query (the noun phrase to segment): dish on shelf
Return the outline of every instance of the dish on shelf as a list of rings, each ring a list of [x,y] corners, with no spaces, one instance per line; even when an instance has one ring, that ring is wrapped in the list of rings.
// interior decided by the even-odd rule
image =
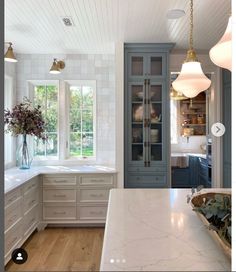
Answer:
[[[157,129],[151,129],[150,132],[150,139],[151,143],[157,143],[159,139],[159,130]]]
[[[143,98],[143,92],[141,91],[139,92],[138,93],[137,91],[136,96],[141,99]]]
[[[139,106],[137,106],[133,107],[133,121],[135,122],[139,122],[143,120],[143,106],[141,105]]]

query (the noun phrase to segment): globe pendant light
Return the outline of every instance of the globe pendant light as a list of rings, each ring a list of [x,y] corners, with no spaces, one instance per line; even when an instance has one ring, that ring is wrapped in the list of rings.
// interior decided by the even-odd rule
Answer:
[[[231,16],[230,16],[226,30],[224,34],[218,43],[213,47],[211,49],[209,53],[211,59],[213,63],[220,67],[225,68],[231,71],[232,69],[232,21]]]
[[[181,71],[179,75],[176,80],[172,82],[173,88],[177,91],[182,92],[186,97],[191,98],[195,97],[196,96],[201,92],[209,88],[211,82],[204,74],[201,67],[201,63],[197,60],[196,54],[193,48],[193,0],[190,0],[190,26],[189,45],[189,49],[187,52],[187,56],[185,61],[182,65]]]

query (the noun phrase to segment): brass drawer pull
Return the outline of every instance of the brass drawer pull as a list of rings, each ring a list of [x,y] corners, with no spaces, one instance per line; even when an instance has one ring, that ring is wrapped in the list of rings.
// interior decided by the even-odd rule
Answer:
[[[93,211],[90,211],[90,214],[93,215],[102,215],[104,213],[101,211],[97,212]]]
[[[66,197],[66,194],[54,194],[54,197]]]
[[[106,180],[102,179],[91,179],[91,182],[104,182]]]
[[[67,213],[65,212],[56,212],[55,210],[54,214],[59,215],[59,214],[63,215]]]
[[[35,198],[34,200],[30,201],[28,205],[30,206],[31,205],[35,203],[36,202]]]
[[[90,194],[91,197],[100,197],[104,196],[102,193],[100,194]]]

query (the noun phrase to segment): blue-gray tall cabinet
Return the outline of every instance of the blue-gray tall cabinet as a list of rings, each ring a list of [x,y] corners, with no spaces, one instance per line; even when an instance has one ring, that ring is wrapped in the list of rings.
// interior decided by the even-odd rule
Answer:
[[[170,187],[170,109],[169,96],[170,84],[169,80],[170,76],[169,71],[169,54],[174,44],[170,43],[156,44],[158,43],[146,44],[141,43],[137,44],[126,43],[124,47],[125,53],[125,69],[124,104],[125,108],[124,121],[125,127],[124,131],[125,143],[124,147],[125,161],[125,188],[157,188]]]

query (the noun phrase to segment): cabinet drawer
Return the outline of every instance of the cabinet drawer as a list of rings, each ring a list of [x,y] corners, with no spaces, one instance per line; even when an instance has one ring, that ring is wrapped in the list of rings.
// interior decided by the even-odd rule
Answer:
[[[43,202],[76,202],[76,190],[74,189],[54,189],[44,188],[43,191]]]
[[[106,218],[107,210],[107,206],[80,206],[78,210],[78,215],[80,220],[105,220]]]
[[[38,206],[34,207],[24,218],[23,225],[23,235],[26,236],[30,234],[30,232],[32,232],[35,228],[38,222]]]
[[[31,190],[37,187],[38,185],[38,180],[39,179],[35,178],[33,179],[29,182],[26,183],[23,188],[23,192],[26,193],[27,193]]]
[[[5,211],[5,231],[9,229],[11,227],[18,221],[21,219],[23,214],[22,209],[22,198],[20,198],[15,202],[11,204]]]
[[[80,189],[79,194],[80,194],[79,197],[80,202],[98,202],[96,201],[106,202],[108,201],[110,188],[108,189]]]
[[[24,213],[26,213],[28,211],[34,206],[38,204],[38,190],[36,189],[34,190],[33,190],[29,193],[24,196]]]
[[[19,198],[21,197],[21,188],[18,188],[14,190],[5,195],[5,208],[10,205]]]
[[[15,226],[8,231],[6,232],[5,237],[5,255],[6,255],[14,250],[18,244],[22,239],[22,218]]]
[[[43,218],[47,220],[63,220],[67,219],[68,220],[75,220],[76,218],[76,206],[61,206],[63,205],[57,206],[52,206],[44,205],[43,210]]]
[[[44,186],[51,185],[76,185],[76,178],[74,175],[73,177],[69,176],[59,176],[61,177],[57,176],[56,177],[54,176],[44,176],[43,179],[43,184]]]
[[[163,168],[164,169],[168,167],[163,163],[162,162],[160,166],[156,166],[144,167],[144,165],[142,166],[129,166],[128,168],[128,172],[133,172],[133,174],[135,174],[145,172],[145,173],[148,172],[153,172],[157,173],[159,172],[163,172]]]
[[[156,176],[152,175],[147,176],[143,175],[132,175],[128,176],[129,183],[134,184],[134,185],[137,184],[144,187],[149,185],[152,186],[160,185],[161,186],[166,185],[166,175],[164,174]]]
[[[98,175],[94,176],[85,176],[80,178],[80,185],[109,185],[113,185],[113,176],[109,175]]]

